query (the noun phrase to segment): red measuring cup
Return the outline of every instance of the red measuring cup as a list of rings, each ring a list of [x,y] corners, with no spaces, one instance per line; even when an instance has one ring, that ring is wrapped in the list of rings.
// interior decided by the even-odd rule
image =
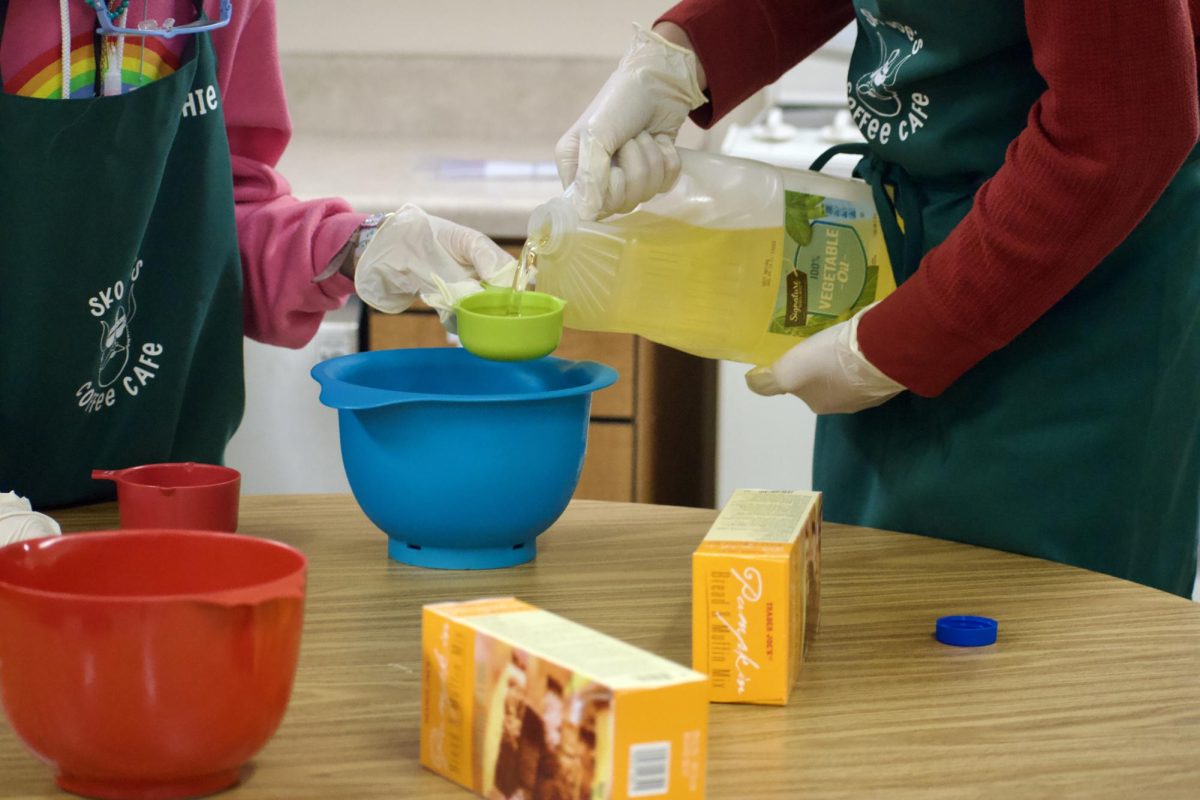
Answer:
[[[235,469],[217,465],[185,462],[150,464],[115,470],[93,470],[92,477],[98,480],[110,480],[116,483],[121,528],[168,528],[233,532],[237,530],[241,474]]]

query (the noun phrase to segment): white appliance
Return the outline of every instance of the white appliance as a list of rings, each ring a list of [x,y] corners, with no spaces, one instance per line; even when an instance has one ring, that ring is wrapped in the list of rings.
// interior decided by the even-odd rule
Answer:
[[[723,361],[718,364],[718,402],[716,415],[716,504],[723,505],[736,488],[787,489],[812,489],[812,447],[816,433],[816,415],[794,396],[760,397],[746,388],[744,376],[749,367],[742,363]],[[771,106],[752,125],[731,127],[720,147],[723,154],[776,164],[781,167],[808,169],[813,161],[834,144],[862,140],[845,107],[830,103],[830,92],[821,90],[807,99],[795,90],[787,93],[787,107]],[[852,156],[836,156],[823,171],[848,178],[859,158]],[[773,93],[777,101],[784,93],[777,87]]]
[[[812,461],[816,416],[801,401],[789,395],[767,398],[756,395],[745,386],[744,375],[749,366],[724,360],[718,364],[717,449],[716,502],[720,508],[737,488],[790,489],[812,489]],[[720,152],[792,168],[807,169],[820,154],[834,144],[862,140],[845,107],[845,79],[853,37],[852,28],[848,30],[771,88],[769,108],[751,125],[730,127],[722,144]],[[837,156],[824,168],[827,173],[849,177],[857,157]]]
[[[322,360],[359,351],[359,325],[363,305],[353,296],[342,309],[327,313],[312,341],[303,348],[295,350],[261,344],[246,338],[244,348],[246,406],[242,423],[226,450],[226,464],[241,471],[243,494],[345,493],[350,491],[341,462],[336,411],[318,403],[319,387],[309,374],[310,369]]]

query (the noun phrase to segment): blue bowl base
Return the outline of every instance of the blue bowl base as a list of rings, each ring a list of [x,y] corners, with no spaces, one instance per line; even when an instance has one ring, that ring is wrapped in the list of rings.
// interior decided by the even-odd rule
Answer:
[[[536,555],[536,535],[521,543],[505,547],[469,549],[460,549],[410,545],[403,541],[389,538],[388,555],[393,560],[417,567],[452,570],[477,570],[502,568],[514,566],[532,561]]]

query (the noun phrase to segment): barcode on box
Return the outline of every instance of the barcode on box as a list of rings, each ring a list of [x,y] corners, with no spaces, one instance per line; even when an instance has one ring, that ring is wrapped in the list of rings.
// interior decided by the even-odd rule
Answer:
[[[630,747],[629,788],[628,797],[651,797],[667,794],[669,787],[670,763],[670,753],[671,745],[669,741],[636,744]]]

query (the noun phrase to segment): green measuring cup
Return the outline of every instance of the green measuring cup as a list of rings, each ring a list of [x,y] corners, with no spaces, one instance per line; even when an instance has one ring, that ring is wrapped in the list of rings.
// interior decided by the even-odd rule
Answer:
[[[455,307],[458,335],[463,347],[474,355],[496,361],[518,361],[534,359],[550,354],[558,345],[562,337],[564,300],[552,295],[531,291],[520,292],[521,298],[514,298],[512,289],[490,287],[485,291],[462,298]],[[518,309],[515,316],[511,310]]]

